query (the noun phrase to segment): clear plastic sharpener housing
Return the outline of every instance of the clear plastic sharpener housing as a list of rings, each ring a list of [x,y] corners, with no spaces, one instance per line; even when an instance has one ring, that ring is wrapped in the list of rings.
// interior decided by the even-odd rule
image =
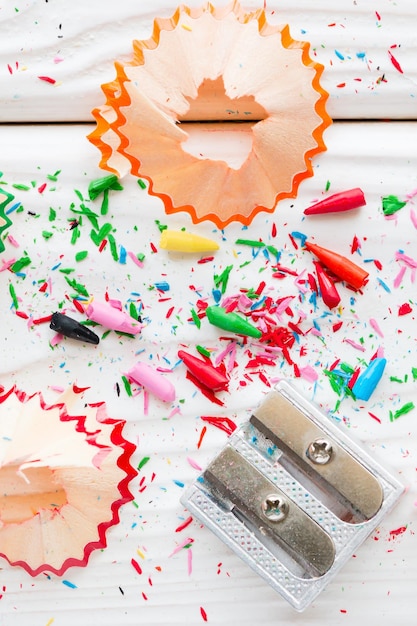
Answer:
[[[286,382],[280,382],[255,411],[249,421],[230,437],[227,444],[182,498],[182,502],[194,516],[210,529],[290,603],[298,611],[305,610],[394,505],[403,491],[403,486],[365,451],[350,439],[315,406],[307,401]]]

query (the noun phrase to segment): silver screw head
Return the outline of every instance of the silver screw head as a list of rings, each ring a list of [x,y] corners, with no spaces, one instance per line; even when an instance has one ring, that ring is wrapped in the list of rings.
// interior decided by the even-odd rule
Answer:
[[[321,465],[327,464],[331,460],[333,453],[333,448],[330,442],[323,438],[319,438],[310,443],[307,449],[306,454],[309,459],[314,463]]]
[[[287,500],[277,494],[270,494],[263,500],[261,506],[263,515],[270,521],[275,522],[279,522],[283,520],[287,517],[289,510],[289,505]]]

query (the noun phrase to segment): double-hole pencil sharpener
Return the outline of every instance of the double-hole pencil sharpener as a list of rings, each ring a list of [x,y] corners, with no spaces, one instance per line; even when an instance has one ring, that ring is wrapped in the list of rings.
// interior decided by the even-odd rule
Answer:
[[[230,437],[227,444],[182,498],[182,502],[194,516],[209,528],[289,602],[296,610],[303,611],[329,582],[394,505],[403,491],[403,486],[360,447],[352,441],[316,407],[307,401],[286,382],[281,382],[265,399],[246,424]]]

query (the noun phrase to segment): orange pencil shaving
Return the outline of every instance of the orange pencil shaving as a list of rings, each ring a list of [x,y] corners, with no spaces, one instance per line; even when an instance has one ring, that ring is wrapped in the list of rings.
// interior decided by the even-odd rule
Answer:
[[[88,138],[101,152],[100,166],[120,178],[128,172],[147,182],[148,193],[162,200],[167,214],[187,212],[195,224],[209,219],[221,230],[234,220],[248,226],[259,212],[274,212],[278,202],[288,198],[296,198],[301,181],[313,175],[313,158],[327,149],[322,135],[332,121],[326,110],[328,94],[320,83],[324,67],[311,55],[309,42],[293,40],[288,24],[269,24],[266,8],[249,12],[233,0],[218,8],[210,2],[201,2],[201,7],[181,4],[171,17],[156,18],[151,38],[133,40],[133,57],[115,62],[116,78],[102,85],[105,102],[91,112],[98,124]]]
[[[355,289],[361,289],[365,284],[369,275],[364,269],[357,265],[347,258],[333,251],[312,243],[306,242],[305,247],[308,251],[312,252],[325,266],[339,278],[347,283]]]

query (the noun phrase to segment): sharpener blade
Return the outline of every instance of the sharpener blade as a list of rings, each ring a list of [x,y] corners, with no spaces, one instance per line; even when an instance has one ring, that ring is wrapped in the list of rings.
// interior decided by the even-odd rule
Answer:
[[[335,511],[339,511],[345,522],[358,523],[371,519],[379,510],[383,501],[383,491],[381,485],[375,476],[351,454],[334,440],[327,431],[313,422],[308,415],[281,393],[273,391],[251,417],[250,422],[279,448],[283,451],[282,464],[293,465],[299,469],[299,474],[304,475],[311,489],[322,495],[328,504],[333,500]],[[314,459],[314,452],[322,455]],[[326,448],[329,452],[325,458]]]
[[[204,478],[214,487],[221,496],[227,498],[237,510],[237,514],[250,523],[255,533],[261,536],[270,536],[272,545],[287,551],[289,556],[304,569],[304,575],[311,577],[323,575],[333,564],[335,553],[334,545],[329,535],[296,504],[289,501],[284,492],[275,485],[253,466],[238,452],[228,445],[210,465],[204,474]],[[274,503],[279,511],[274,513]]]

